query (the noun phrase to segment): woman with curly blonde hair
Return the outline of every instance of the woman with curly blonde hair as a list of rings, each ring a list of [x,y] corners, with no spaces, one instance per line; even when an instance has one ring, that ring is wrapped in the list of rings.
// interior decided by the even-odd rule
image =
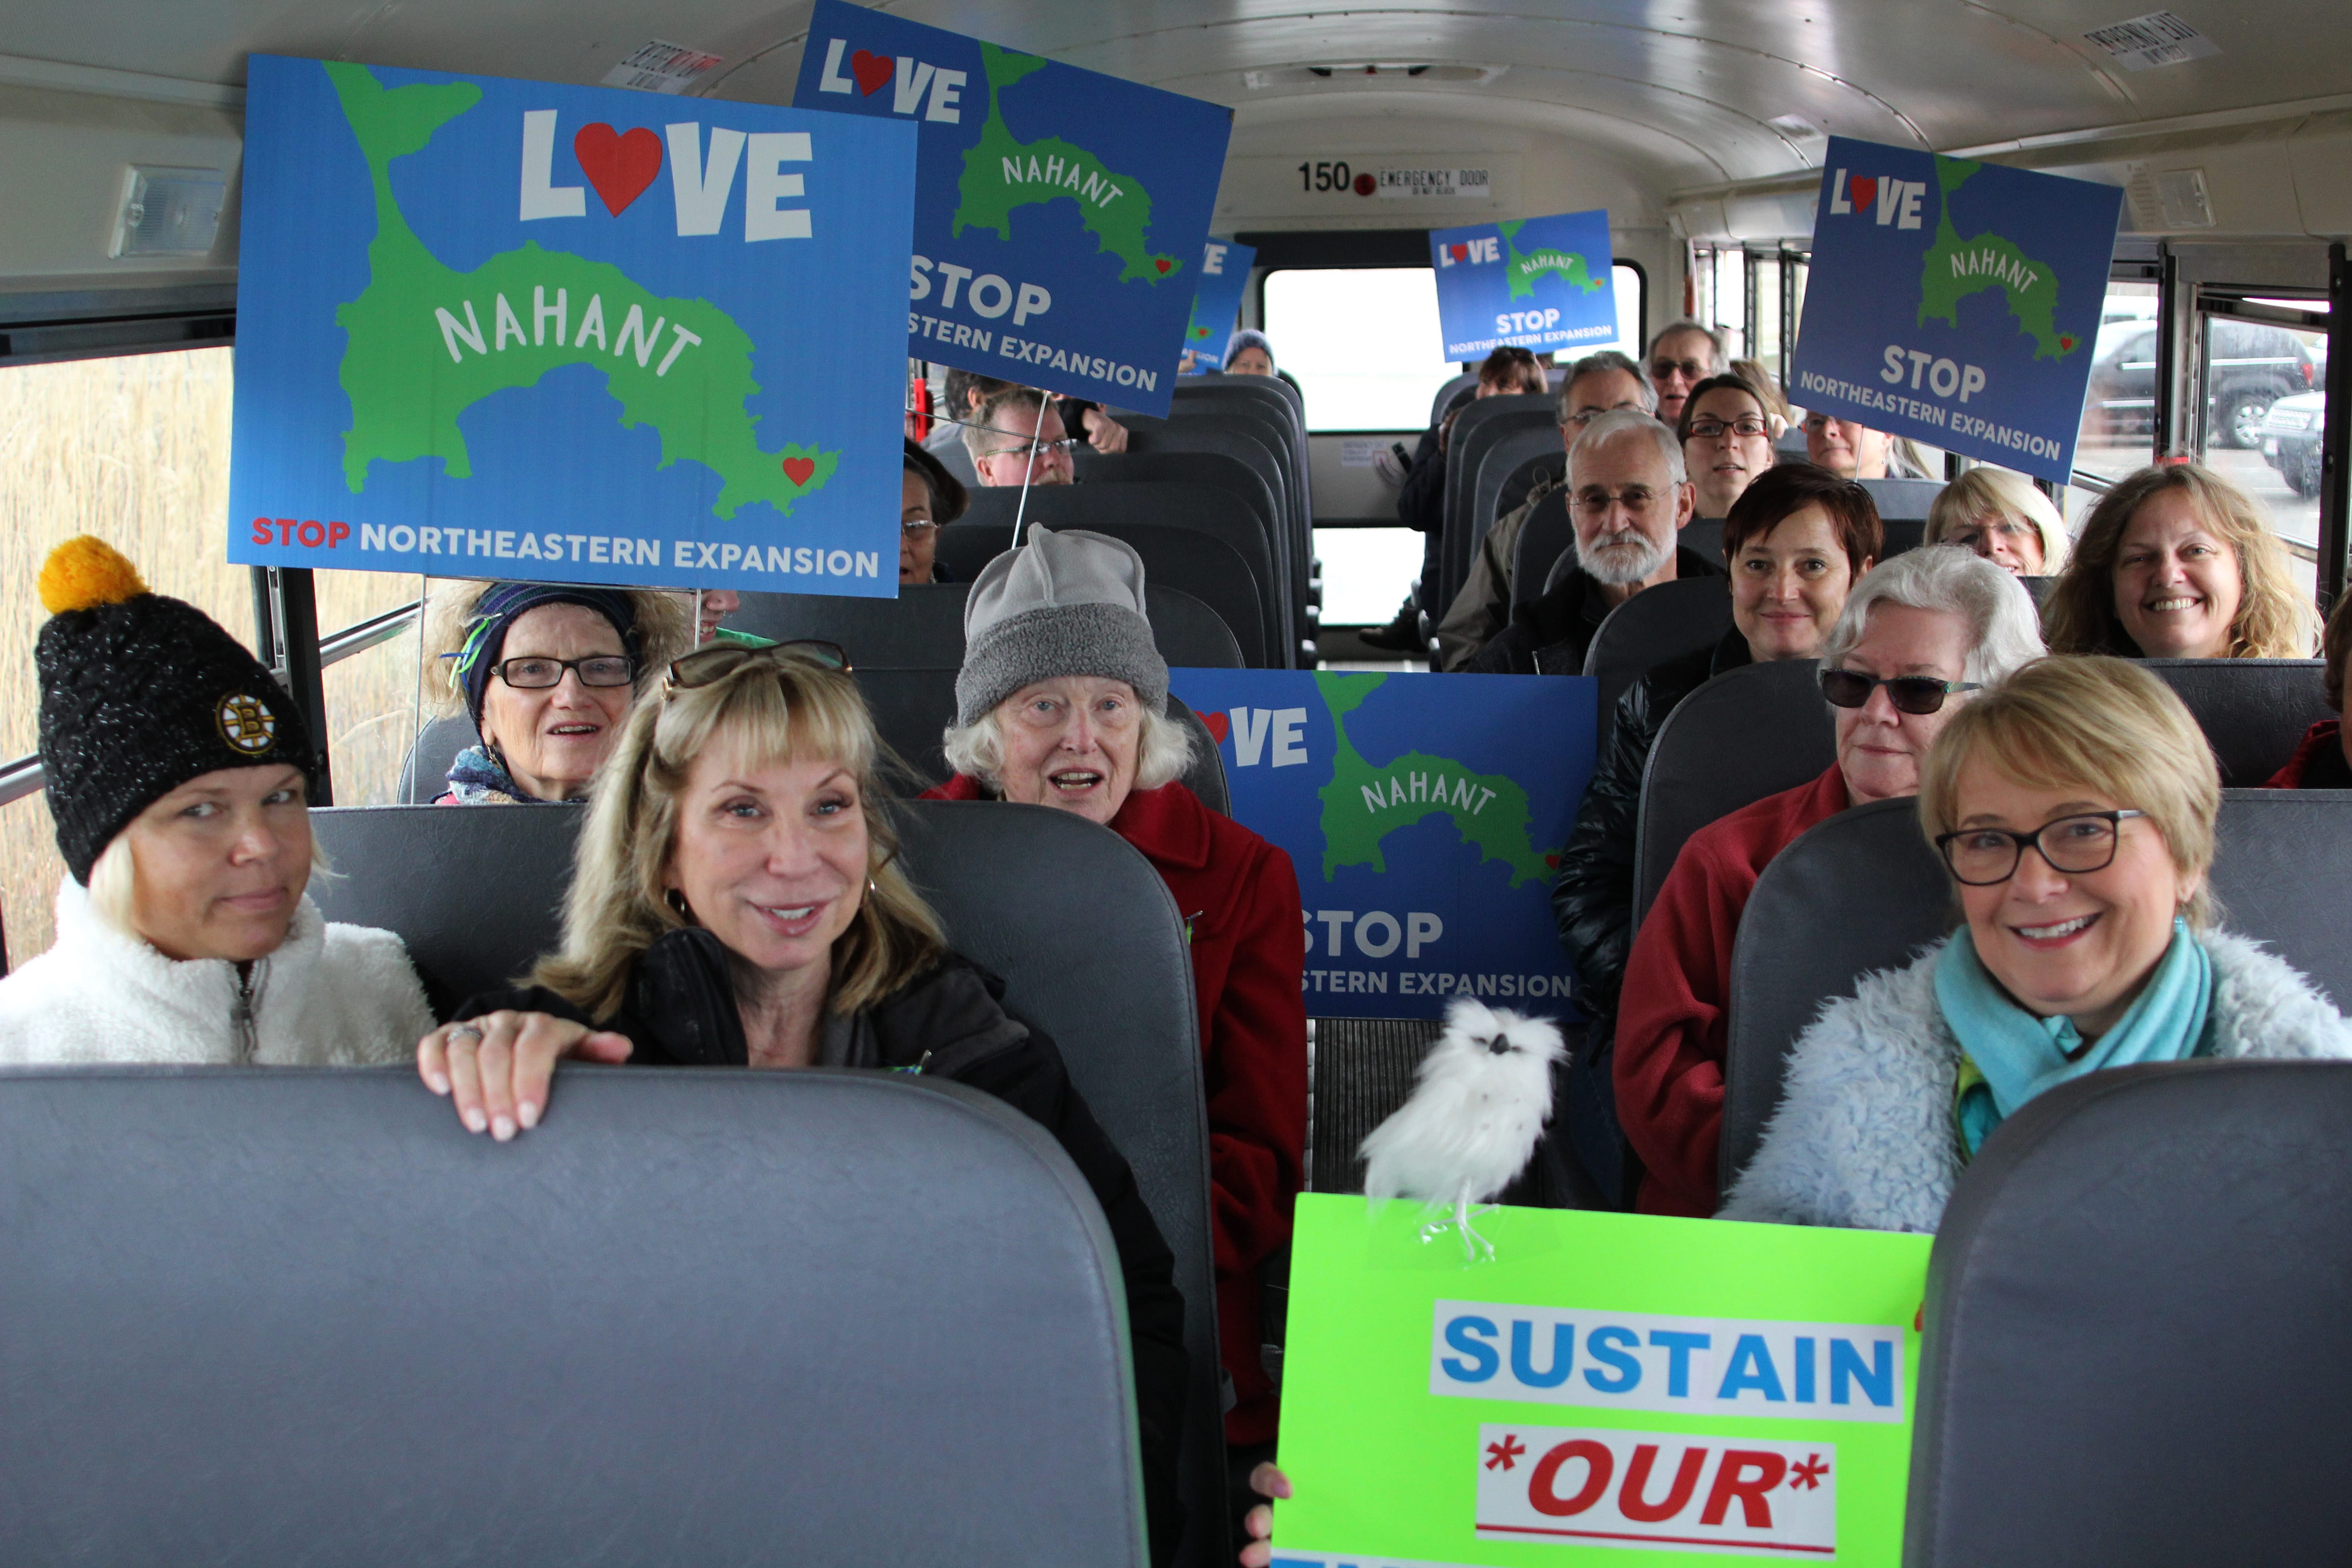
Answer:
[[[2293,585],[2285,552],[2253,500],[2225,479],[2202,466],[2185,464],[2142,468],[2121,480],[2093,509],[2044,611],[2045,632],[2053,652],[2107,654],[2129,658],[2309,658],[2316,641],[2316,613]]]

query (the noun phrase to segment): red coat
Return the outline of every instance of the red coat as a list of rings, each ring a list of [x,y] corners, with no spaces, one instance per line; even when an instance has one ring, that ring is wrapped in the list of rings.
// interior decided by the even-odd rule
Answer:
[[[1685,843],[1632,944],[1615,1032],[1614,1084],[1620,1126],[1646,1169],[1636,1204],[1642,1213],[1709,1217],[1719,1206],[1717,1170],[1733,946],[1741,913],[1765,865],[1804,830],[1849,806],[1842,772],[1834,765],[1812,783],[1765,798],[1704,828]]]
[[[1220,1345],[1239,1401],[1226,1417],[1227,1438],[1237,1445],[1269,1442],[1276,1435],[1279,1402],[1261,1365],[1258,1266],[1290,1241],[1293,1205],[1301,1186],[1307,1088],[1300,893],[1288,855],[1249,829],[1207,808],[1180,783],[1131,793],[1109,826],[1148,858],[1167,884],[1187,925],[1204,1058]],[[988,798],[977,780],[960,774],[924,798],[971,800]]]
[[[2273,789],[2299,789],[2315,761],[2324,758],[2327,752],[2341,750],[2340,720],[2327,720],[2315,722],[2308,730],[2291,758],[2263,787]]]

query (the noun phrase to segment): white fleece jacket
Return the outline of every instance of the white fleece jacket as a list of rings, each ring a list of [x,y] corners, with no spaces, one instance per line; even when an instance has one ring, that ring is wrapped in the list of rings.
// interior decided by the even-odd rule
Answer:
[[[1755,1157],[1719,1213],[1726,1219],[1934,1233],[1959,1171],[1954,1128],[1954,1090],[1960,1047],[1936,1002],[1934,977],[1939,948],[1929,950],[1906,967],[1865,975],[1853,996],[1830,1004],[1797,1043],[1789,1063],[1782,1098]],[[2352,1025],[2294,968],[2245,938],[2210,931],[2201,936],[2213,965],[2214,1056],[2224,1058],[2352,1058]]]
[[[389,931],[327,922],[306,896],[279,950],[251,966],[249,1029],[239,1021],[239,976],[234,963],[221,960],[174,961],[96,916],[81,886],[66,878],[57,899],[57,940],[51,949],[0,980],[0,1065],[129,1064],[358,1066],[406,1062],[434,1019],[400,937]]]

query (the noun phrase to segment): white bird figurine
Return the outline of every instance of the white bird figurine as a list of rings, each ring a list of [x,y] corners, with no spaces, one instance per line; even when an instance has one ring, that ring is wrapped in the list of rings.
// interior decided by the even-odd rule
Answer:
[[[1373,1205],[1398,1195],[1418,1199],[1432,1208],[1451,1204],[1466,1258],[1494,1257],[1493,1247],[1471,1226],[1471,1206],[1496,1197],[1528,1163],[1550,1113],[1553,1066],[1565,1055],[1560,1031],[1548,1020],[1487,1007],[1473,998],[1457,997],[1449,1008],[1445,1030],[1418,1068],[1418,1086],[1409,1100],[1369,1135],[1360,1150],[1368,1163],[1364,1193]],[[1425,1240],[1442,1223],[1433,1221],[1423,1232]]]

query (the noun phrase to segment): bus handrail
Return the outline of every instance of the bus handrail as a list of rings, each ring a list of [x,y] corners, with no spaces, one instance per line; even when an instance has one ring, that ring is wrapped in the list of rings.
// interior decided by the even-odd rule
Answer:
[[[420,616],[423,601],[411,602],[357,623],[320,640],[320,663],[323,668],[395,638]],[[5,805],[45,788],[46,778],[37,752],[0,765],[0,805]]]

